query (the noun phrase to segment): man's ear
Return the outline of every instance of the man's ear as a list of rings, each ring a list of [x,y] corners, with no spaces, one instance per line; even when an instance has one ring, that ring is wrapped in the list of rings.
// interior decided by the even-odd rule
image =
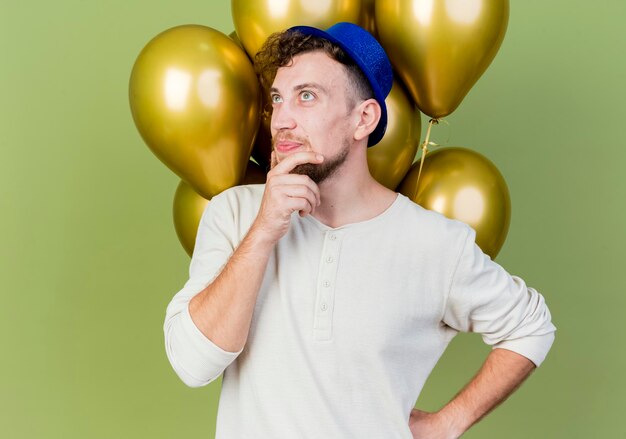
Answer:
[[[378,102],[374,99],[368,99],[359,104],[357,111],[359,118],[354,134],[354,140],[360,140],[370,135],[376,127],[381,117],[381,108]]]

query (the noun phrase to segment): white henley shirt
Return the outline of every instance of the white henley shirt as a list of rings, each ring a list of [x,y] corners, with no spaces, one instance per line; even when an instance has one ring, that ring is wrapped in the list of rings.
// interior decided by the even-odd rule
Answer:
[[[213,198],[202,215],[187,282],[168,305],[164,327],[167,356],[178,376],[190,387],[204,386],[224,374],[217,416],[216,439],[249,439],[412,438],[407,421],[425,381],[450,341],[459,331],[480,333],[486,344],[520,353],[539,367],[553,343],[555,329],[542,295],[486,256],[475,243],[475,231],[468,225],[425,209],[400,194],[390,207],[372,219],[331,229],[311,216],[301,217],[294,212],[288,233],[277,243],[271,255],[257,299],[246,346],[239,352],[226,352],[202,334],[190,318],[188,302],[217,276],[257,216],[265,185],[236,186]]]

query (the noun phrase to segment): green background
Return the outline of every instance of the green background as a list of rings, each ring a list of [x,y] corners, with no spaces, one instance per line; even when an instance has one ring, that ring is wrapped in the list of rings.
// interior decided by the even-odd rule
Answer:
[[[202,389],[189,389],[174,375],[164,354],[162,326],[166,305],[186,280],[189,259],[178,242],[172,225],[171,205],[178,178],[155,158],[141,140],[131,118],[127,94],[129,74],[139,51],[153,36],[172,26],[189,23],[205,24],[229,34],[233,29],[229,2],[187,1],[88,2],[64,0],[55,2],[2,2],[0,13],[0,269],[1,290],[0,435],[7,438],[134,438],[213,437],[220,380]],[[626,183],[622,172],[626,158],[624,133],[626,60],[623,50],[626,7],[623,1],[513,1],[507,35],[495,61],[444,126],[435,127],[433,140],[472,148],[491,158],[505,177],[512,196],[512,220],[508,238],[496,261],[544,294],[558,328],[556,342],[545,363],[511,399],[466,434],[467,438],[549,438],[626,437],[626,428],[620,420],[626,400],[623,313],[626,303],[622,250],[626,244]],[[421,394],[418,407],[435,410],[471,377],[488,351],[476,335],[461,335],[452,343]]]

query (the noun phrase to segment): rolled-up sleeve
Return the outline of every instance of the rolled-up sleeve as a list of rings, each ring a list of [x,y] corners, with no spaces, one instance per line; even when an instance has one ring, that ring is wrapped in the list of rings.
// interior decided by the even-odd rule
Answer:
[[[461,250],[452,277],[443,319],[444,323],[459,331],[480,333],[485,343],[495,348],[504,348],[523,355],[538,366],[543,362],[553,343],[556,329],[551,320],[551,315],[543,296],[535,289],[527,286],[523,279],[515,275],[511,275],[481,251],[475,242],[475,231],[468,226],[465,238],[461,240]]]
[[[183,382],[191,387],[199,387],[207,384],[219,377],[224,370],[241,352],[229,352],[222,349],[205,336],[192,321],[188,307],[190,300],[214,280],[221,271],[235,249],[234,239],[233,218],[227,207],[228,200],[222,194],[213,198],[203,213],[198,230],[189,272],[189,279],[168,305],[164,325],[165,347],[167,356],[174,370]]]

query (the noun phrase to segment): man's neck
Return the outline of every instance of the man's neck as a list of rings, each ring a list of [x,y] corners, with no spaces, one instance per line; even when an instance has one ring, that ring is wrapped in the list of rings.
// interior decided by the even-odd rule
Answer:
[[[366,161],[364,166],[359,160],[348,160],[337,172],[319,184],[321,199],[321,204],[316,209],[313,215],[316,219],[330,227],[336,228],[346,224],[354,223],[368,220],[377,216],[383,212],[395,201],[397,194],[379,183],[370,175]]]

